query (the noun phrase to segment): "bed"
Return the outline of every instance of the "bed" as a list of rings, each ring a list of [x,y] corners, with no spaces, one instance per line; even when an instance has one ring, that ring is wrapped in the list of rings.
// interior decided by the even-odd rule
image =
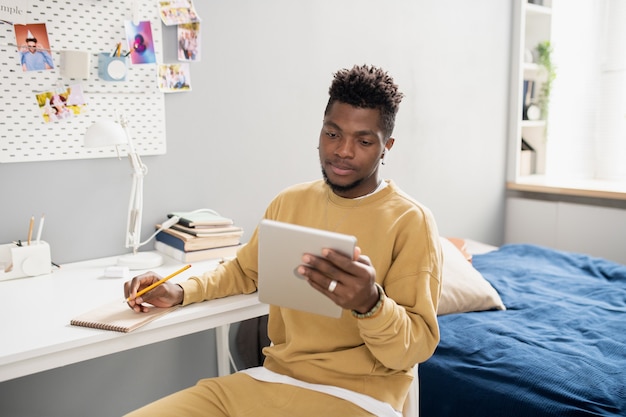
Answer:
[[[440,311],[441,340],[433,356],[419,366],[420,404],[420,417],[470,416],[626,416],[626,266],[599,258],[532,245],[510,244],[472,257],[463,268],[470,264],[474,278],[486,288],[468,296],[458,289],[455,299],[475,304],[450,307],[450,300],[441,299],[448,311]],[[444,285],[451,272],[444,269]]]

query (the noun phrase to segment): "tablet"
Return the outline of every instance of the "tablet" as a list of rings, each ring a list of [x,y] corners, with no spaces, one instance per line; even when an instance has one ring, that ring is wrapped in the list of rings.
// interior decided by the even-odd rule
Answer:
[[[336,318],[340,317],[342,313],[342,308],[335,304],[332,300],[309,285],[307,281],[297,273],[297,267],[302,264],[302,257],[305,252],[320,256],[323,248],[333,249],[349,255],[354,253],[357,238],[353,236],[265,219],[260,222],[259,227],[258,293],[260,302]]]

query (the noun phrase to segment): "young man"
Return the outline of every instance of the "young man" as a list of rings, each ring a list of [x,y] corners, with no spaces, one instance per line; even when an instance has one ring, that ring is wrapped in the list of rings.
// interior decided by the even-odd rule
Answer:
[[[222,377],[201,380],[195,386],[174,394],[136,411],[132,416],[354,416],[399,416],[413,377],[412,366],[431,357],[440,338],[436,314],[440,291],[442,258],[437,227],[430,211],[405,194],[391,181],[383,181],[379,175],[379,166],[395,142],[391,136],[402,95],[390,76],[377,67],[356,66],[337,72],[331,85],[319,140],[319,155],[324,179],[293,186],[280,193],[266,209],[265,218],[354,235],[359,246],[351,258],[328,249],[321,258],[304,253],[299,271],[313,287],[345,309],[342,318],[335,319],[275,306],[270,307],[268,333],[273,345],[264,349],[264,366]],[[258,235],[256,230],[234,260],[181,284],[167,283],[128,303],[139,313],[144,302],[159,306],[182,305],[237,294],[254,292],[257,288]],[[125,284],[125,296],[133,299],[138,291],[159,279],[156,274],[148,273],[134,278]]]
[[[21,50],[21,63],[23,71],[43,70],[54,69],[54,64],[52,58],[47,50],[37,47],[37,38],[26,38],[26,48]]]

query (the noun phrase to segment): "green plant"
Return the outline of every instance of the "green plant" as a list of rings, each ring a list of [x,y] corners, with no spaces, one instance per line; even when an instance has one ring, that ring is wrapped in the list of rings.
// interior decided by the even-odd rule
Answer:
[[[550,41],[542,41],[536,47],[538,55],[538,64],[544,68],[547,73],[546,79],[542,84],[538,103],[541,110],[542,119],[547,120],[552,83],[556,77],[556,69],[551,60],[553,50]]]

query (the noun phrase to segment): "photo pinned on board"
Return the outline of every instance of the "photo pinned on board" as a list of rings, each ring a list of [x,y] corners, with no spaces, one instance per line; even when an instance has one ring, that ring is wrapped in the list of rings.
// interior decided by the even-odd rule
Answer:
[[[201,42],[200,41],[200,23],[196,22],[196,23],[179,24],[177,28],[178,40],[178,61],[200,61]]]
[[[169,1],[159,1],[159,11],[162,21],[167,26],[198,22],[200,21],[191,0],[173,0]]]
[[[156,58],[152,30],[150,21],[141,21],[136,25],[131,21],[125,21],[125,25],[126,37],[129,48],[129,54],[132,64],[143,64],[156,63]]]
[[[45,23],[37,23],[33,24],[27,24],[23,25],[19,24],[14,24],[14,31],[20,57],[20,64],[24,72],[31,71],[41,71],[54,69],[54,64],[50,48],[47,29]]]
[[[81,84],[75,84],[67,87],[60,87],[54,90],[48,91],[41,93],[35,95],[43,118],[45,123],[53,122],[70,119],[85,112],[86,103]]]
[[[163,92],[183,92],[191,90],[191,85],[189,65],[188,63],[177,63],[175,64],[162,64],[158,66],[158,81],[159,89]]]

